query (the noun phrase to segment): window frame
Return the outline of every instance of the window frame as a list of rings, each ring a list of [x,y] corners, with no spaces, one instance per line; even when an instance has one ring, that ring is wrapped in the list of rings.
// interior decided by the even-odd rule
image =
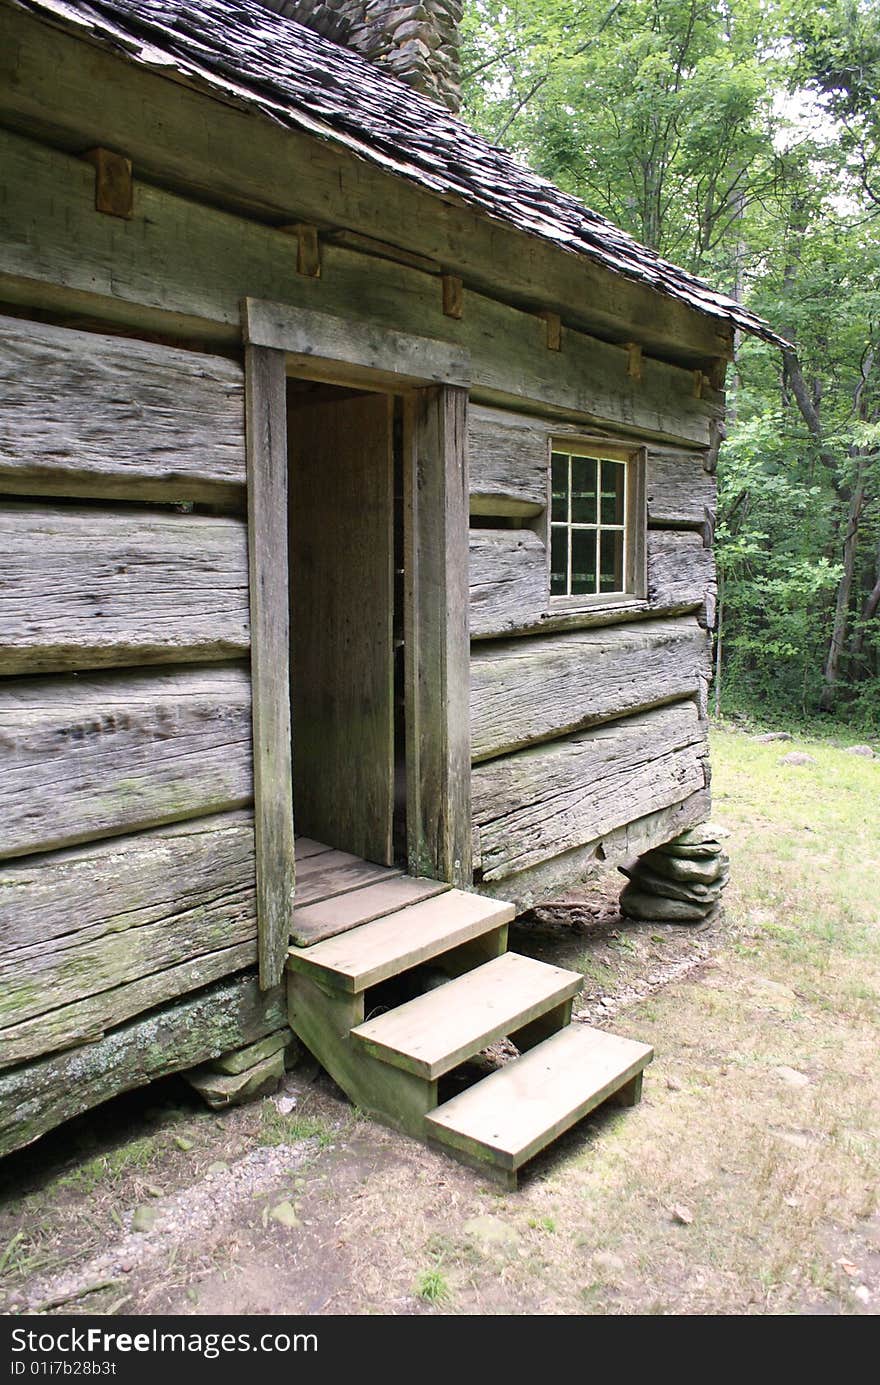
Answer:
[[[544,530],[546,558],[548,609],[551,614],[591,610],[600,607],[644,604],[647,594],[646,551],[647,517],[646,490],[647,448],[642,445],[578,434],[550,434],[548,438],[546,470],[547,485]],[[555,595],[550,592],[552,573],[551,545],[552,511],[552,456],[554,452],[576,457],[622,462],[626,465],[623,531],[624,537],[624,588],[614,592]],[[603,528],[597,513],[597,532]],[[569,535],[575,525],[568,521]],[[613,531],[619,532],[618,526],[607,526]]]

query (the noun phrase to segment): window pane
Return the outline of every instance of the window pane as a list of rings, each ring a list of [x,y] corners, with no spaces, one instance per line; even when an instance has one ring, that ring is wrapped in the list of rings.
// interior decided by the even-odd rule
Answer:
[[[552,466],[552,495],[551,520],[565,522],[568,518],[568,457],[564,454],[553,452],[551,456]]]
[[[596,487],[597,483],[597,462],[594,458],[572,457],[572,511],[571,518],[573,523],[595,524],[597,515]]]
[[[602,493],[601,500],[601,524],[624,524],[624,491],[625,463],[608,460],[603,460],[601,466]]]
[[[573,529],[571,531],[572,555],[571,594],[596,593],[596,531],[589,529]]]
[[[568,528],[553,526],[551,530],[551,595],[566,595],[568,591],[567,582],[568,542]]]
[[[624,536],[621,531],[607,530],[600,533],[600,548],[601,566],[599,592],[615,592],[622,591],[624,586],[623,575],[623,560]]]

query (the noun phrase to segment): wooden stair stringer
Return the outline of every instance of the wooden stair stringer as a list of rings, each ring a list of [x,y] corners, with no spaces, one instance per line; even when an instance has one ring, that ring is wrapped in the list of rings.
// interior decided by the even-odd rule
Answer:
[[[290,1026],[316,1059],[357,1107],[382,1123],[422,1140],[425,1136],[425,1116],[438,1105],[437,1084],[366,1056],[351,1037],[351,1031],[364,1020],[364,992],[350,994],[336,988],[323,986],[302,973],[290,972],[288,978],[288,1012]]]
[[[515,907],[468,892],[454,889],[307,948],[292,947],[288,967],[288,1006],[290,1027],[357,1108],[382,1123],[429,1144],[515,1189],[520,1167],[597,1106],[607,1101],[633,1106],[640,1098],[643,1069],[653,1056],[649,1046],[571,1022],[572,1000],[581,976],[507,952],[507,926]],[[502,1035],[514,1041],[521,1054],[440,1106],[439,1079]],[[370,990],[427,962],[446,972],[449,982],[365,1019],[366,1004],[380,1005],[384,991],[370,997]]]

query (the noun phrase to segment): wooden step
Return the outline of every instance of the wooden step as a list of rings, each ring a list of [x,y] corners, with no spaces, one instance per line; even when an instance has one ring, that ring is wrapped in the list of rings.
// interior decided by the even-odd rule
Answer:
[[[290,968],[350,993],[357,993],[388,978],[502,927],[515,916],[514,905],[451,888],[444,893],[306,948],[291,948],[288,955]]]
[[[519,1167],[613,1094],[637,1082],[644,1067],[653,1059],[653,1050],[645,1044],[575,1023],[431,1112],[424,1123],[429,1140],[459,1154],[467,1162],[493,1166],[514,1177]]]
[[[380,880],[318,902],[294,907],[291,922],[291,938],[296,945],[305,947],[372,921],[389,915],[405,907],[449,890],[448,884],[424,878],[399,875],[394,878]]]
[[[510,1034],[572,998],[582,982],[581,975],[514,953],[507,953],[423,995],[354,1028],[351,1035],[375,1058],[432,1081],[496,1040]]]

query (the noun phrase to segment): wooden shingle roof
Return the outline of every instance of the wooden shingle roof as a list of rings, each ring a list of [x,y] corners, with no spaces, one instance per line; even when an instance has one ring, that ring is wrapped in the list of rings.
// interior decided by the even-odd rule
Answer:
[[[140,65],[177,77],[279,123],[345,147],[356,155],[449,201],[458,201],[495,220],[602,264],[610,271],[642,283],[705,314],[778,345],[785,345],[764,321],[695,276],[667,262],[613,224],[482,138],[456,117],[351,52],[253,0],[31,0],[11,0],[18,7],[83,34]]]

